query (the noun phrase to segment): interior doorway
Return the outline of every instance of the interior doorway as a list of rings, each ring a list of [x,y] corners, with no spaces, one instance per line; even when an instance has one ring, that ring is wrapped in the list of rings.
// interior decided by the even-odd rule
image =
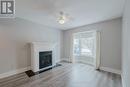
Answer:
[[[86,32],[82,32],[74,33],[73,36],[73,43],[72,47],[73,45],[73,51],[72,49],[73,53],[72,58],[73,62],[77,62],[82,63],[93,66],[97,69],[99,68],[100,60],[100,33],[95,31],[84,31]]]

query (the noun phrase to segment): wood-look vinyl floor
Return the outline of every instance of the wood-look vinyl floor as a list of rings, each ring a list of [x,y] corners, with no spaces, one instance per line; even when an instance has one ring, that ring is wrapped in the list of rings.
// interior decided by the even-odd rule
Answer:
[[[76,64],[66,63],[62,63],[62,66],[57,67],[53,69],[42,73],[38,75],[34,76],[30,78],[24,73],[18,74],[7,78],[1,79],[0,80],[0,87],[122,87],[121,81],[121,77],[118,75],[102,71],[97,71],[93,69],[93,67],[83,64],[78,63]]]

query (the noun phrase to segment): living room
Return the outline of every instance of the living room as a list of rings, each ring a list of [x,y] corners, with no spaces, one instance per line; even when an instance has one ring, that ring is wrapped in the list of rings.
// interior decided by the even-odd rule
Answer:
[[[0,3],[1,3],[0,24],[0,87],[81,87],[79,86],[86,87],[129,87],[130,74],[129,63],[130,62],[129,55],[129,42],[130,12],[129,8],[130,2],[129,0],[100,0],[96,1],[90,0],[31,0],[1,0]]]

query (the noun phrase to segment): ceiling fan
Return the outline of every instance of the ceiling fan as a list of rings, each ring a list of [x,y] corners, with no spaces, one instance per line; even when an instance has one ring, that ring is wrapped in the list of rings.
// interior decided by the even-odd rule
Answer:
[[[58,23],[63,25],[64,24],[72,18],[67,14],[63,13],[65,12],[60,11],[59,14],[58,19]]]

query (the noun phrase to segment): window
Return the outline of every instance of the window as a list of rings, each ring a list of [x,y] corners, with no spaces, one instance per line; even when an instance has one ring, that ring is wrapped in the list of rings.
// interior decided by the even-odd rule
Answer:
[[[83,38],[80,34],[80,36],[74,39],[74,55],[79,56],[85,56],[94,57],[94,37],[90,37],[84,36]]]
[[[74,54],[76,55],[80,55],[80,40],[78,39],[74,39]]]
[[[94,54],[93,49],[94,51],[93,47],[94,49],[94,39],[92,38],[81,38],[81,42],[80,46],[81,44],[80,50],[81,48],[81,52],[80,55],[85,56],[93,56]]]

